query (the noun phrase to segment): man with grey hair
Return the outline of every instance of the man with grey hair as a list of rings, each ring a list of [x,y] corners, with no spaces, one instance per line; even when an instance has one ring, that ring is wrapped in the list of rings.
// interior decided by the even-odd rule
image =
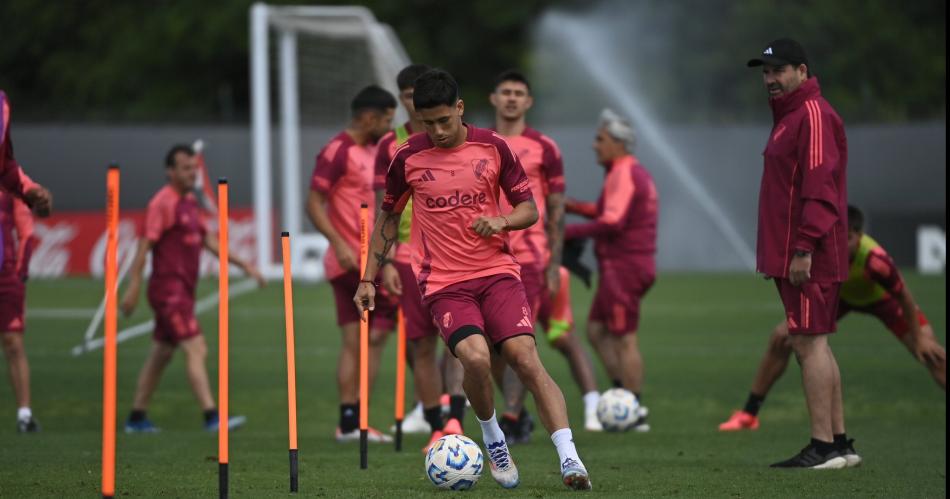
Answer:
[[[565,240],[593,238],[599,273],[598,288],[589,313],[588,337],[603,363],[615,386],[630,390],[641,400],[643,377],[643,364],[637,341],[640,301],[655,281],[655,258],[658,210],[658,196],[652,177],[631,152],[635,139],[634,129],[629,122],[610,109],[605,109],[601,114],[599,127],[593,146],[598,163],[607,170],[601,195],[596,204],[567,200],[566,211],[593,219],[589,222],[567,226]],[[646,408],[641,404],[638,410],[638,419],[633,428],[638,431],[649,431]]]

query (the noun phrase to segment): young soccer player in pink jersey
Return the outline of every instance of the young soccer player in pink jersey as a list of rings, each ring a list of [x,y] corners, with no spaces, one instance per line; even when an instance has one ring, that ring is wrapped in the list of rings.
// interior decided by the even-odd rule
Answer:
[[[416,279],[411,266],[409,245],[411,222],[411,202],[408,202],[400,223],[399,240],[394,247],[392,258],[387,259],[381,270],[382,283],[392,296],[398,297],[406,324],[407,351],[413,375],[414,387],[419,400],[418,412],[414,409],[403,423],[403,431],[422,427],[431,433],[429,443],[422,449],[426,453],[431,444],[446,434],[462,434],[466,400],[462,387],[462,367],[454,357],[445,360],[446,375],[444,380],[436,357],[439,333],[415,283]],[[385,187],[386,174],[397,148],[405,143],[414,131],[420,131],[424,128],[413,108],[414,79],[430,69],[427,65],[413,64],[401,70],[397,77],[397,85],[400,91],[399,99],[409,114],[410,120],[387,134],[380,140],[376,158],[374,186],[381,200]],[[448,421],[443,421],[441,396],[444,385],[450,395]],[[420,422],[407,429],[413,414],[419,414],[415,420]]]
[[[928,371],[933,380],[944,390],[946,389],[946,352],[939,342],[930,323],[918,306],[894,262],[882,246],[864,232],[864,214],[857,208],[849,205],[847,215],[848,227],[848,246],[850,266],[848,278],[842,285],[838,301],[837,320],[841,319],[851,311],[871,315],[879,319],[887,328]],[[751,390],[744,408],[734,412],[730,418],[717,427],[722,431],[757,430],[760,424],[757,415],[771,387],[783,375],[793,353],[787,321],[782,321],[774,329],[753,381]],[[854,463],[861,459],[856,453],[849,453],[844,455]],[[846,439],[843,444],[853,447],[853,441]]]
[[[196,287],[202,248],[218,254],[218,238],[207,231],[194,190],[197,173],[195,154],[189,145],[176,145],[166,154],[165,165],[168,183],[153,196],[148,205],[145,223],[129,275],[130,279],[120,304],[122,312],[128,317],[134,310],[138,302],[147,253],[152,252],[152,270],[147,291],[148,301],[154,312],[153,346],[140,373],[132,406],[125,428],[127,433],[151,433],[159,430],[147,417],[147,407],[163,372],[178,347],[185,353],[188,380],[204,414],[204,428],[211,433],[218,430],[219,420],[209,383],[205,364],[207,348],[194,312]],[[265,281],[253,265],[231,252],[228,259],[263,286]],[[245,422],[244,416],[232,416],[227,423],[232,429]]]
[[[539,221],[523,231],[510,232],[511,246],[521,268],[521,276],[535,322],[540,319],[546,330],[553,295],[559,291],[560,271],[564,224],[564,188],[563,162],[558,146],[552,139],[529,127],[526,122],[526,115],[533,103],[529,81],[520,71],[508,70],[496,77],[494,89],[489,98],[495,110],[495,131],[504,138],[525,169],[539,214]],[[577,338],[561,329],[560,334],[546,335],[549,341],[568,361],[575,379],[582,392],[585,410],[585,430],[601,431],[602,427],[596,415],[599,394],[590,360]],[[500,423],[509,444],[528,441],[533,424],[523,406],[526,390],[509,367],[499,382],[503,389],[506,403],[506,410]],[[502,197],[502,209],[511,209]]]
[[[640,301],[652,286],[655,279],[655,256],[658,212],[658,196],[652,177],[631,152],[635,137],[632,125],[612,111],[604,110],[593,147],[599,164],[606,169],[602,194],[597,203],[568,203],[567,211],[590,217],[593,221],[567,226],[565,239],[593,238],[598,263],[599,279],[597,291],[589,313],[588,336],[614,382],[631,391],[640,399],[644,369],[637,338],[639,323]],[[637,410],[639,417],[632,428],[637,431],[648,431],[647,410],[641,403]]]
[[[0,337],[7,365],[10,382],[17,404],[17,431],[21,433],[39,432],[40,428],[38,421],[33,415],[30,405],[30,377],[29,366],[24,344],[25,316],[25,285],[28,275],[30,257],[37,241],[33,234],[33,221],[31,211],[22,200],[0,189]]]
[[[534,342],[531,313],[520,277],[520,268],[510,248],[509,231],[526,229],[539,219],[525,171],[504,140],[497,134],[462,123],[464,108],[455,80],[442,70],[432,70],[417,78],[413,100],[427,133],[415,135],[398,150],[388,172],[386,193],[370,244],[370,260],[354,298],[358,310],[375,310],[376,292],[374,278],[398,237],[400,214],[410,197],[414,201],[411,250],[416,281],[446,344],[464,367],[463,386],[481,426],[493,478],[505,488],[515,488],[521,480],[495,416],[491,373],[492,349],[509,363],[536,399],[540,416],[557,449],[563,483],[573,489],[590,489],[590,480],[574,446],[563,395],[540,362]],[[515,209],[503,214],[498,203],[502,193]]]
[[[336,304],[337,322],[342,331],[343,343],[338,362],[337,379],[340,401],[339,425],[336,431],[336,441],[359,441],[359,315],[350,302],[359,282],[360,204],[375,206],[373,182],[377,141],[390,130],[396,104],[394,97],[384,89],[374,85],[362,89],[351,102],[352,119],[348,127],[333,138],[318,154],[307,204],[307,212],[316,229],[328,239],[331,248],[324,257],[325,274],[332,287]],[[381,301],[378,313],[373,316],[370,333],[369,379],[371,385],[375,378],[387,333],[393,329],[395,306],[388,298]],[[369,442],[391,442],[391,437],[370,427]]]

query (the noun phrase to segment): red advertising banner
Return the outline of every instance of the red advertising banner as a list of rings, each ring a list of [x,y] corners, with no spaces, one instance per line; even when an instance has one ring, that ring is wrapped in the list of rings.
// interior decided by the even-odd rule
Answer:
[[[70,276],[94,276],[99,277],[103,275],[106,238],[106,222],[104,213],[99,211],[83,212],[59,212],[46,219],[35,218],[35,234],[40,241],[30,261],[30,278]],[[253,210],[249,208],[231,208],[230,213],[229,235],[231,252],[256,263]],[[118,257],[120,269],[128,258],[133,258],[138,238],[144,222],[145,210],[128,210],[120,213]],[[216,275],[218,270],[215,257],[205,250],[201,262],[201,275]],[[206,222],[210,231],[217,232],[217,218],[209,217]]]

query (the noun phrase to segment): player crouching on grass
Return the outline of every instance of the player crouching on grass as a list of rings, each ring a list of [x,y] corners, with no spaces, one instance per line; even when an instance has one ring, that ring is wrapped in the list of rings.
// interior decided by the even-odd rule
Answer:
[[[517,263],[509,250],[507,231],[525,229],[537,221],[538,215],[524,170],[504,140],[496,134],[462,123],[464,108],[455,80],[445,71],[431,70],[416,79],[413,103],[427,133],[412,136],[397,152],[388,172],[384,200],[371,238],[369,262],[354,299],[359,311],[376,308],[374,278],[397,238],[401,212],[411,196],[414,205],[411,244],[413,267],[420,290],[449,349],[461,362],[464,369],[463,387],[481,426],[493,478],[505,488],[517,487],[520,479],[495,415],[491,372],[492,348],[504,358],[535,397],[541,418],[557,449],[563,483],[573,489],[590,490],[590,480],[574,446],[563,395],[542,365],[535,346],[531,316]],[[500,213],[498,198],[502,191],[515,210],[507,214]]]
[[[194,190],[197,174],[196,156],[191,147],[177,144],[166,154],[165,165],[168,183],[153,196],[148,205],[144,228],[130,271],[130,280],[120,305],[123,315],[130,316],[137,305],[147,253],[152,251],[152,270],[147,292],[149,303],[154,312],[153,346],[140,373],[131,412],[125,426],[126,433],[151,433],[159,430],[146,416],[147,406],[164,370],[179,346],[185,352],[187,376],[204,414],[204,428],[210,432],[218,431],[218,413],[212,396],[205,364],[207,347],[194,313],[196,287],[202,248],[218,256],[218,239],[206,229]],[[264,287],[265,281],[254,266],[231,252],[228,259]],[[244,416],[231,416],[228,421],[229,428],[238,427],[245,422]]]
[[[934,334],[932,327],[916,303],[892,259],[881,246],[863,231],[864,219],[862,212],[854,206],[848,206],[848,245],[850,265],[848,278],[841,286],[837,315],[839,320],[850,311],[872,315],[878,318],[929,372],[931,376],[942,389],[946,390],[946,353]],[[784,321],[775,327],[755,376],[750,394],[743,410],[737,411],[725,422],[719,425],[719,431],[756,430],[759,426],[758,413],[768,392],[785,371],[793,351],[787,325]],[[853,441],[842,434],[834,437],[839,450],[851,466],[859,464],[861,459],[853,450]]]

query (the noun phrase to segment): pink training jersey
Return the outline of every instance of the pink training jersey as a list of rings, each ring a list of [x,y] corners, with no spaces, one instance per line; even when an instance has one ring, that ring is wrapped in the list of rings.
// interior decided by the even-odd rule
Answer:
[[[547,233],[544,220],[546,213],[546,195],[553,193],[563,193],[565,189],[563,162],[559,148],[552,139],[531,128],[526,128],[521,135],[507,137],[503,137],[518,158],[524,168],[532,191],[539,215],[538,221],[526,230],[515,231],[510,234],[511,245],[518,262],[523,265],[534,264],[546,268],[550,255]],[[502,210],[510,211],[511,205],[502,200]]]
[[[595,242],[595,253],[600,264],[603,260],[628,261],[634,255],[653,255],[656,250],[658,211],[658,194],[651,175],[632,154],[615,159],[608,167],[601,196],[596,205],[583,203],[573,210],[595,219],[591,222],[570,225],[565,230],[565,239],[592,237]]]
[[[166,185],[155,194],[150,201],[147,208],[145,224],[142,236],[153,243],[152,254],[152,272],[149,282],[148,293],[150,298],[160,301],[164,298],[177,297],[184,293],[193,298],[199,271],[200,258],[207,230],[202,218],[198,200],[192,192],[183,195],[179,193],[170,185]]]
[[[413,220],[410,245],[413,269],[423,296],[428,296],[452,284],[498,274],[520,275],[520,268],[511,250],[507,232],[484,238],[472,231],[471,224],[481,216],[500,216],[499,203],[501,189],[512,206],[533,199],[528,179],[519,161],[502,138],[491,131],[466,125],[467,133],[464,144],[448,149],[435,147],[426,133],[414,135],[397,152],[387,174],[387,187],[382,209],[388,212],[401,212],[411,195],[413,206]]]
[[[360,235],[359,217],[361,204],[365,203],[372,208],[375,204],[373,181],[376,149],[375,145],[360,146],[344,131],[335,136],[318,154],[311,182],[311,190],[324,194],[327,198],[327,209],[331,224],[355,254],[359,255]],[[326,276],[328,280],[338,277],[346,272],[340,264],[334,251],[330,249],[325,256],[324,263]],[[369,227],[374,227],[374,209],[369,209]]]
[[[21,200],[0,189],[0,289],[11,286],[19,287],[28,273],[30,257],[36,244],[36,239],[33,235],[33,221],[32,214],[28,206]]]

